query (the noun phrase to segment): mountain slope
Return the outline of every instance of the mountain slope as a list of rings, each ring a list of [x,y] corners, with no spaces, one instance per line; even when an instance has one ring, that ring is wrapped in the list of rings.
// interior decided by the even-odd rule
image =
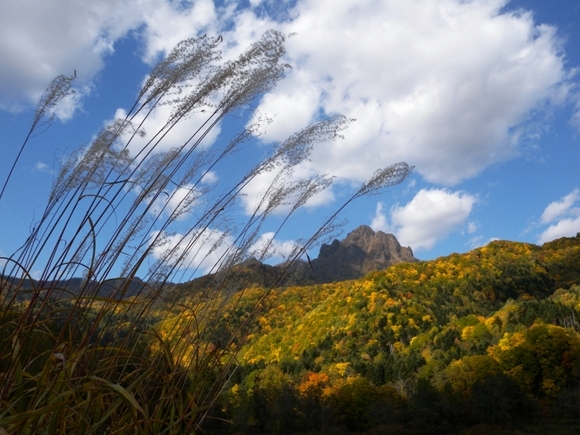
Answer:
[[[379,423],[407,422],[432,425],[434,433],[442,433],[436,425],[459,425],[500,421],[520,415],[535,416],[540,408],[545,415],[580,416],[580,403],[571,401],[580,390],[580,234],[573,238],[564,238],[539,246],[524,243],[497,241],[464,254],[455,254],[430,261],[397,264],[359,279],[330,283],[274,289],[261,304],[262,310],[245,341],[230,343],[232,350],[242,346],[236,358],[240,366],[224,399],[225,418],[232,419],[245,432],[292,430],[305,432],[343,425],[352,430],[365,430]],[[223,333],[208,338],[219,346],[227,341],[219,340],[248,319],[257,300],[269,292],[256,286],[232,299],[223,312]],[[497,413],[487,408],[490,403],[498,404]]]
[[[330,341],[334,350],[329,353],[328,361],[338,358],[337,362],[360,358],[364,354],[375,356],[382,352],[390,352],[390,346],[398,342],[406,347],[414,337],[436,325],[444,325],[455,319],[470,315],[488,315],[499,308],[509,299],[527,298],[544,299],[561,287],[568,288],[571,284],[580,283],[580,263],[576,257],[580,249],[580,242],[564,249],[541,248],[533,245],[499,241],[465,254],[457,254],[426,262],[400,264],[357,280],[311,287],[293,287],[272,296],[268,303],[271,308],[264,316],[263,327],[252,339],[243,352],[244,359],[249,362],[263,361],[267,363],[279,362],[283,358],[300,358],[301,353],[312,347],[318,347],[325,341]],[[349,348],[348,353],[335,352],[342,342]],[[567,270],[568,276],[551,273],[560,270]]]

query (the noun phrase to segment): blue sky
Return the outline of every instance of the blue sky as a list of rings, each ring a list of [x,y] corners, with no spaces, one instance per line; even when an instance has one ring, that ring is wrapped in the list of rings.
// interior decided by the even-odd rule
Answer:
[[[43,209],[60,158],[91,141],[106,122],[131,105],[150,67],[183,39],[204,35],[223,37],[223,58],[231,58],[255,41],[269,28],[288,34],[286,60],[292,67],[277,86],[218,127],[205,145],[210,148],[260,114],[273,117],[273,122],[240,159],[264,155],[272,144],[326,115],[339,114],[356,119],[340,142],[316,145],[310,160],[299,167],[297,173],[334,175],[334,187],[310,201],[295,221],[281,232],[274,243],[279,252],[270,261],[280,261],[294,241],[305,237],[375,170],[403,160],[416,168],[406,181],[379,195],[361,199],[347,208],[345,233],[362,224],[393,234],[421,260],[468,250],[498,239],[541,243],[580,232],[580,73],[580,3],[572,1],[492,0],[347,0],[247,1],[94,0],[86,3],[69,0],[23,0],[0,5],[0,125],[2,130],[0,172],[5,178],[29,127],[37,100],[54,76],[76,72],[75,94],[57,107],[55,123],[27,146],[0,205],[0,254],[11,255],[27,237]],[[265,177],[248,187],[237,211],[243,216],[269,180]],[[213,172],[213,183],[224,182],[236,172],[236,164]],[[178,235],[187,228],[187,219],[180,220],[174,230]],[[186,127],[175,134],[187,135]]]

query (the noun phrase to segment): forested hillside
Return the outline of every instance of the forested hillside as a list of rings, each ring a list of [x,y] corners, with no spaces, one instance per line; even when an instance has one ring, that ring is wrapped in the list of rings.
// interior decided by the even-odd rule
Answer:
[[[206,290],[197,285],[182,284],[152,300],[149,292],[121,299],[99,297],[62,299],[38,296],[51,311],[32,310],[42,328],[31,329],[26,342],[11,338],[21,312],[32,306],[30,297],[14,303],[12,310],[4,314],[0,340],[9,350],[25,343],[26,366],[8,352],[0,360],[0,373],[7,373],[12,364],[33,396],[49,374],[68,373],[48,409],[4,417],[9,424],[24,422],[33,417],[52,418],[57,405],[65,409],[77,395],[86,404],[94,403],[93,394],[102,382],[103,376],[84,377],[76,372],[85,366],[104,374],[111,370],[120,376],[118,383],[103,384],[123,393],[120,399],[106,392],[104,398],[112,400],[122,421],[130,416],[124,409],[136,409],[135,420],[149,411],[171,413],[184,405],[203,417],[203,430],[207,433],[338,433],[359,432],[401,434],[447,433],[482,434],[572,434],[580,427],[580,235],[539,246],[498,240],[473,251],[423,262],[401,263],[356,280],[296,287],[260,287],[259,266],[233,287],[233,282],[208,278]],[[54,351],[57,334],[63,334],[71,344]],[[73,350],[73,343],[83,339],[92,353]],[[69,324],[77,318],[90,328],[76,329]],[[199,406],[197,397],[218,398]],[[6,398],[29,397],[16,391]],[[161,417],[147,423],[163,425]]]
[[[399,264],[354,281],[274,290],[263,302],[262,311],[246,342],[221,343],[218,332],[212,339],[212,346],[243,346],[238,355],[239,364],[226,391],[218,415],[234,422],[233,426],[216,424],[216,430],[290,432],[343,428],[353,431],[400,424],[417,428],[452,428],[481,423],[491,424],[506,423],[531,415],[550,420],[580,418],[580,240],[579,236],[549,242],[541,247],[529,244],[498,241],[464,254],[455,254],[431,261]],[[256,300],[265,295],[265,290],[256,287],[230,300],[222,320],[222,336],[243,324]]]

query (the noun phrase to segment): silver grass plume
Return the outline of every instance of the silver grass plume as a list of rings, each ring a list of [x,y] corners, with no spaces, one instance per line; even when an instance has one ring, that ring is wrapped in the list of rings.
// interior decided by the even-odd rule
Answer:
[[[400,162],[389,166],[385,168],[377,170],[369,180],[363,184],[359,191],[355,194],[355,198],[362,196],[365,196],[379,194],[381,190],[401,183],[412,171],[415,168],[404,162]]]
[[[38,102],[32,124],[31,131],[32,131],[44,124],[50,124],[54,119],[56,114],[55,114],[54,109],[58,103],[68,96],[73,94],[72,82],[76,77],[76,75],[71,76],[59,75],[52,81],[43,94]]]
[[[211,71],[216,67],[211,67],[213,62],[220,60],[222,54],[215,48],[220,44],[217,38],[200,37],[187,39],[181,42],[162,60],[154,66],[138,96],[138,100],[145,96],[146,98],[142,105],[144,106],[155,100],[160,98],[175,88],[173,92],[177,94],[181,93],[184,86],[186,86],[186,82],[195,78],[206,70]]]
[[[7,176],[0,192],[0,199],[1,199],[16,166],[29,140],[39,127],[44,125],[47,129],[56,116],[54,109],[58,103],[68,96],[74,93],[72,89],[72,82],[76,77],[76,73],[72,76],[58,75],[49,85],[39,100],[37,104],[34,117],[27,135],[23,142]]]

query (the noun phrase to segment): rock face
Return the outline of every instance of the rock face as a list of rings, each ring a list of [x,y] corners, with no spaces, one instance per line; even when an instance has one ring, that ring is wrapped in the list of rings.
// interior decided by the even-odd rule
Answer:
[[[321,281],[328,282],[359,278],[374,270],[380,270],[397,263],[418,261],[414,256],[410,247],[402,247],[397,240],[394,235],[385,233],[381,231],[376,232],[364,224],[353,231],[342,241],[335,240],[329,245],[322,245],[318,258],[312,261],[312,267]]]
[[[332,282],[359,278],[372,271],[384,269],[392,265],[403,262],[415,262],[420,260],[414,258],[411,247],[402,247],[394,235],[385,233],[381,231],[376,232],[364,224],[353,231],[342,241],[334,240],[330,245],[326,244],[321,246],[318,258],[314,259],[309,262],[299,261],[294,264],[288,274],[288,284],[297,285]]]

